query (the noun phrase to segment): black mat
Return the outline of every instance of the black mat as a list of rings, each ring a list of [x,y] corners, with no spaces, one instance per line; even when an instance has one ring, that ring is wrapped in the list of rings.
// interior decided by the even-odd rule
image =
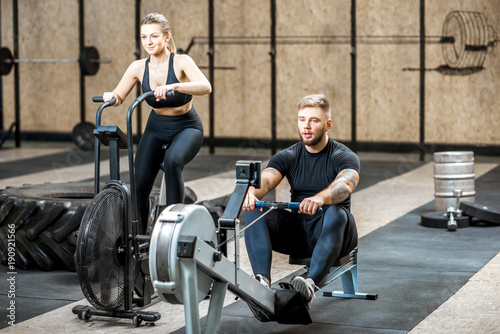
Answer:
[[[359,191],[370,186],[374,185],[379,182],[401,175],[421,166],[425,163],[423,162],[409,160],[407,155],[400,155],[400,161],[369,161],[361,160],[361,165],[360,180],[355,191]]]
[[[1,299],[0,308],[0,329],[8,327],[11,320],[6,316],[11,312],[6,309],[10,306],[11,301],[15,301],[15,325],[36,316],[85,298],[80,288],[78,278],[76,273],[67,271],[57,271],[45,272],[37,270],[22,270],[18,269],[12,273],[7,266],[0,265],[0,274],[2,278],[0,282],[0,293]],[[14,277],[14,284],[12,287],[6,278]],[[10,295],[11,290],[14,295]],[[73,316],[68,313],[68,317]]]
[[[1,163],[0,174],[0,179],[20,176],[40,172],[47,170],[79,166],[80,165],[94,162],[94,152],[73,149],[66,152],[52,154]],[[102,151],[102,159],[108,159],[109,155],[107,151]]]

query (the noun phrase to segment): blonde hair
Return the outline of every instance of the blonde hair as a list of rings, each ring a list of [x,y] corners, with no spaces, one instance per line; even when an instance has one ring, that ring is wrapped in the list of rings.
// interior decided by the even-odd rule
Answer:
[[[171,35],[171,27],[169,22],[164,15],[157,13],[150,13],[143,18],[140,25],[142,26],[148,24],[159,24],[162,31],[166,36],[169,32]],[[174,41],[172,35],[167,44],[167,49],[172,53],[176,53],[176,49]]]
[[[309,95],[304,97],[298,102],[297,107],[297,111],[301,111],[299,110],[309,107],[317,107],[321,108],[324,113],[327,117],[329,119],[331,119],[331,109],[330,104],[327,98],[322,94],[312,94],[314,95]]]

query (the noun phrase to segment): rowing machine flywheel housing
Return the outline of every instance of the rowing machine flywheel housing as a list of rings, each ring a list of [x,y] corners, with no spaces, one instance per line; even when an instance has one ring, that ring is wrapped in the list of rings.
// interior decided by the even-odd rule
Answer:
[[[184,235],[195,236],[208,243],[213,245],[217,244],[217,239],[215,226],[211,215],[208,210],[204,206],[192,204],[175,204],[164,209],[158,218],[152,232],[149,254],[149,263],[151,278],[155,289],[160,299],[173,304],[184,304],[180,268],[180,261],[177,255],[177,249],[179,237]],[[198,269],[197,268],[195,275],[197,275],[197,290],[198,302],[204,299],[210,291],[213,279]]]

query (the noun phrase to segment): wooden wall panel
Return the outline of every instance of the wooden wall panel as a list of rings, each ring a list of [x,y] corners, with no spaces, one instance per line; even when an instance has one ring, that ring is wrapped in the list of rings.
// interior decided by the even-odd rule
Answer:
[[[432,142],[452,144],[456,143],[478,145],[487,144],[500,145],[500,133],[498,129],[500,125],[500,114],[498,96],[500,89],[500,84],[498,79],[500,75],[500,56],[497,48],[487,53],[483,70],[473,74],[460,76],[461,75],[450,76],[442,75],[436,72],[429,72],[426,81],[426,140]],[[489,26],[496,32],[497,36],[500,32],[500,7],[498,1],[488,1],[470,0],[457,3],[439,2],[439,6],[432,2],[428,3],[428,16],[439,18],[434,21],[429,19],[430,28],[438,30],[443,23],[447,13],[454,11],[477,12],[483,13]],[[477,32],[481,29],[477,26],[472,30]],[[442,53],[440,62],[444,63]]]
[[[419,1],[357,0],[357,140],[369,142],[417,143],[419,139]],[[296,139],[296,104],[303,95],[323,92],[331,101],[334,121],[331,137],[345,141],[351,139],[351,118],[350,1],[309,0],[277,1],[277,36],[326,36],[335,37],[334,44],[321,44],[312,37],[306,45],[300,37],[289,44],[277,44],[277,139]],[[441,44],[426,43],[425,139],[427,143],[500,145],[500,116],[498,100],[500,67],[500,54],[497,48],[487,54],[482,70],[471,74],[462,73],[444,74],[437,69],[447,64]],[[270,112],[271,101],[269,44],[217,44],[215,48],[215,137],[271,138]],[[21,131],[69,133],[80,120],[79,99],[79,69],[77,64],[21,64]],[[85,5],[85,43],[98,49],[101,57],[111,59],[111,64],[102,64],[97,75],[86,77],[86,121],[94,122],[97,105],[91,102],[91,97],[113,89],[130,63],[135,59],[134,18],[135,0],[120,0],[109,2],[86,0]],[[19,0],[19,31],[20,55],[24,58],[78,58],[78,2],[51,0],[33,1]],[[270,1],[215,0],[215,36],[270,37]],[[150,0],[141,2],[141,17],[150,12],[164,13],[172,25],[174,39],[178,48],[186,48],[194,37],[208,37],[208,1],[191,0],[179,1]],[[443,34],[443,24],[448,13],[455,11],[483,13],[490,30],[500,34],[500,7],[497,0],[464,0],[455,2],[441,1],[426,1],[426,36],[437,39]],[[4,129],[14,121],[13,73],[3,77]],[[12,2],[1,1],[2,45],[12,50]],[[135,97],[134,90],[121,108],[107,109],[104,122],[125,128],[125,112]],[[208,76],[208,44],[198,39],[189,54]],[[203,121],[208,136],[208,96],[195,97],[195,106]],[[395,40],[410,39],[414,44],[391,43],[367,44],[368,37],[393,36]],[[150,109],[144,104],[142,120],[144,128]]]

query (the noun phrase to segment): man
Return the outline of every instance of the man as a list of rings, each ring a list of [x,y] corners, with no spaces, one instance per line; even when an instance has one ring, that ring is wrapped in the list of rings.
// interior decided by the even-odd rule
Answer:
[[[300,203],[299,209],[290,211],[282,209],[273,210],[245,231],[245,242],[254,274],[263,285],[270,287],[272,250],[299,258],[312,257],[307,279],[297,276],[292,280],[292,284],[301,294],[308,307],[311,305],[315,292],[326,276],[329,269],[338,258],[345,256],[357,246],[357,231],[354,219],[350,211],[350,197],[359,181],[360,164],[358,156],[345,146],[328,137],[328,131],[332,128],[331,109],[328,100],[322,95],[310,95],[301,99],[297,106],[298,112],[298,128],[301,141],[273,156],[268,165],[261,173],[261,189],[250,187],[243,205],[243,210],[247,211],[245,220],[248,225],[262,214],[255,207],[255,201],[260,200],[280,183],[285,176],[291,185],[291,201]],[[323,211],[317,211],[321,206]]]

